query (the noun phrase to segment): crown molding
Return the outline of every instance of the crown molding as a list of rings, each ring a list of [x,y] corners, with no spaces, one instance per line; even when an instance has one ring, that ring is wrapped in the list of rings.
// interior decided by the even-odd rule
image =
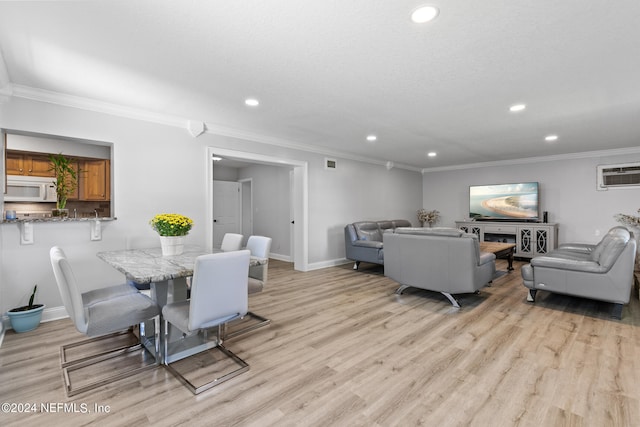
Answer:
[[[487,162],[466,164],[439,167],[429,168],[425,168],[420,171],[423,173],[459,170],[499,166],[518,165],[544,162],[590,158],[608,156],[635,154],[640,153],[640,147],[632,147],[619,149],[602,150],[546,156],[531,157],[516,159]]]
[[[8,73],[6,65],[6,61],[5,63],[1,50],[0,53],[0,90],[5,88],[6,86],[10,86],[11,84]]]
[[[371,158],[299,143],[265,135],[188,119],[119,105],[52,91],[14,84],[11,96],[101,113],[137,120],[151,122],[185,129],[191,133],[193,123],[202,123],[204,127],[204,133],[246,140],[291,149],[323,155],[327,155],[386,167],[387,162]],[[417,172],[421,172],[420,168],[402,164],[395,164],[396,168]]]
[[[26,99],[54,104],[69,107],[143,121],[150,122],[188,129],[188,120],[172,116],[114,104],[77,96],[14,84],[13,96]]]
[[[388,162],[380,160],[338,151],[325,149],[321,147],[298,143],[279,138],[274,138],[260,134],[207,124],[207,128],[205,132],[217,135],[263,143],[270,145],[307,152],[328,156],[338,157],[343,159],[378,165],[386,167]],[[403,164],[394,164],[394,167],[415,172],[421,172],[421,168]]]

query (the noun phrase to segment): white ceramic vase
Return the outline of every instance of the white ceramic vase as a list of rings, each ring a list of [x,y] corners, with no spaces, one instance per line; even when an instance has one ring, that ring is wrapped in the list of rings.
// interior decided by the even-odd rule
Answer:
[[[161,246],[163,256],[173,256],[182,254],[184,250],[184,236],[160,236]]]

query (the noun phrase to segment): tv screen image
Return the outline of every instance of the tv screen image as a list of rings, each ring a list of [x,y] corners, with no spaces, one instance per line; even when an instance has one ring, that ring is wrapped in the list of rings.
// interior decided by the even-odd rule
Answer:
[[[539,191],[538,182],[525,182],[523,183],[518,183],[487,185],[476,185],[470,186],[470,201],[469,214],[470,218],[479,219],[501,219],[524,220],[537,220],[539,217],[539,208],[538,199]]]

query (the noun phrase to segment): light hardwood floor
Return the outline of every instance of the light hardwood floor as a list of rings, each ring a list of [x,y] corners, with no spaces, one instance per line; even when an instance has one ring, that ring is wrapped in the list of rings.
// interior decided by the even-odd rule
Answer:
[[[79,411],[85,405],[89,413],[46,413],[0,414],[0,425],[98,425],[315,426],[515,426],[640,426],[640,305],[635,292],[630,305],[624,308],[622,322],[609,319],[609,304],[539,292],[536,304],[527,303],[519,272],[520,262],[515,262],[516,270],[498,278],[478,295],[460,295],[461,309],[456,311],[441,294],[412,289],[400,297],[393,294],[398,284],[386,278],[378,266],[363,265],[360,271],[353,271],[350,264],[306,273],[294,272],[290,264],[271,261],[266,291],[250,298],[250,309],[272,319],[272,325],[225,343],[252,366],[250,371],[196,397],[162,367],[147,371],[98,390],[67,399],[63,390],[58,352],[60,345],[81,338],[68,319],[43,324],[35,331],[18,335],[8,331],[0,351],[0,401],[18,403],[76,403]],[[95,412],[95,405],[108,406],[109,412]],[[506,261],[498,260],[498,269],[506,269]]]

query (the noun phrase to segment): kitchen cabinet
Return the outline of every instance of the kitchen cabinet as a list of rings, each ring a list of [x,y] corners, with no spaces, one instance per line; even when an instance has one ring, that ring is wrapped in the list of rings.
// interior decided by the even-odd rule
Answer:
[[[44,177],[55,177],[54,173],[51,169],[52,165],[47,155],[43,155],[24,152],[7,150],[6,153],[6,174],[9,175],[35,176]]]
[[[80,167],[81,167],[79,185],[81,189],[80,196],[80,200],[89,201],[106,201],[110,200],[110,161],[103,159],[86,159],[81,162]]]

